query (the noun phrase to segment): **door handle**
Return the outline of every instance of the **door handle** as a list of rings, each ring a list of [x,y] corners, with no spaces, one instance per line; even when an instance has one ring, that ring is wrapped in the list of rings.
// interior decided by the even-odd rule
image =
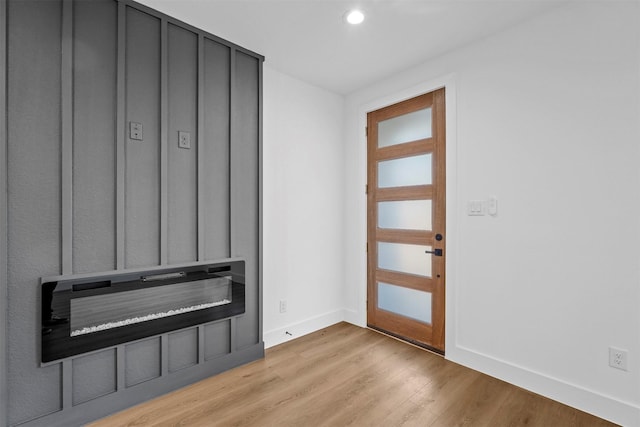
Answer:
[[[432,251],[425,251],[425,253],[429,254],[433,254],[435,256],[442,256],[443,254],[443,250],[441,249],[435,249]]]

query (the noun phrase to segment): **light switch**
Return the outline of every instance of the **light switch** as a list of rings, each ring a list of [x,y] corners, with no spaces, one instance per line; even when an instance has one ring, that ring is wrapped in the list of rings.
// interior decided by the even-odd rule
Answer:
[[[486,203],[485,201],[477,200],[472,200],[468,202],[467,209],[467,214],[470,216],[484,216],[486,211]]]
[[[133,140],[137,140],[142,141],[143,139],[143,127],[141,123],[135,122],[130,122],[130,133],[129,138]]]
[[[179,148],[190,149],[191,147],[190,134],[189,132],[179,131],[178,134],[179,134],[178,143]]]

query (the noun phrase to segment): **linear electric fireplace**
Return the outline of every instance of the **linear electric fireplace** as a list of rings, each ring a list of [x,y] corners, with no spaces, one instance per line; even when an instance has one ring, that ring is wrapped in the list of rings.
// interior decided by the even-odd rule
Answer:
[[[41,279],[42,305],[42,362],[44,363],[178,329],[243,314],[245,310],[244,279],[244,261],[239,260],[228,262],[164,268],[150,270],[85,276],[66,276]]]

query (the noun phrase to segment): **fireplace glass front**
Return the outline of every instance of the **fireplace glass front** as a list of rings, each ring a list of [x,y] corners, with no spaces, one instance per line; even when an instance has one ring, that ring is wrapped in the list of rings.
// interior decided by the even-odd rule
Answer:
[[[70,301],[70,336],[77,336],[147,321],[232,303],[232,279],[230,275],[224,277],[179,283],[168,286],[148,288],[126,292],[75,298]]]
[[[90,351],[198,324],[238,315],[244,313],[244,261],[233,261],[228,263],[202,265],[185,268],[173,268],[113,275],[93,276],[89,279],[68,277],[62,280],[42,279],[42,361],[47,362]]]

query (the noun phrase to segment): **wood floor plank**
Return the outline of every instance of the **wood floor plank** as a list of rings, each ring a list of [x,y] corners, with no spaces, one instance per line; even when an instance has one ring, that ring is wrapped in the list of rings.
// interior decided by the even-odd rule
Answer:
[[[389,369],[381,369],[377,366],[373,366],[353,383],[343,385],[342,389],[335,390],[336,396],[341,397],[337,405],[330,408],[324,421],[318,425],[327,426],[351,426],[378,425],[397,407],[408,401],[408,396],[415,393],[422,388],[429,382],[428,378],[420,376],[410,370],[397,367]],[[334,410],[337,406],[341,410]]]
[[[511,386],[499,380],[483,375],[479,375],[465,390],[462,394],[458,395],[457,399],[451,402],[443,414],[432,423],[429,427],[477,426],[490,426],[502,403],[507,397]]]
[[[423,427],[431,424],[440,416],[428,408],[429,404],[415,404],[412,400],[408,400],[393,410],[377,425],[392,427]]]
[[[447,361],[441,358],[441,362],[435,369],[424,374],[430,376],[431,382],[423,389],[414,395],[410,397],[410,400],[417,405],[423,406],[431,412],[440,415],[444,413],[450,406],[464,396],[469,386],[481,375],[479,372],[464,368],[459,365]]]
[[[481,426],[499,427],[514,426],[540,427],[554,426],[573,427],[590,426],[605,427],[613,424],[448,361],[440,356],[407,344],[373,331],[341,323],[266,350],[265,359],[228,371],[93,423],[89,427],[131,426],[146,427],[158,426],[247,427],[347,426],[422,427]]]
[[[503,402],[493,420],[494,425],[513,427],[518,426],[545,427],[545,421],[541,415],[547,406],[556,403],[530,392],[516,387],[512,387],[507,397]]]
[[[319,358],[312,364],[304,366],[296,371],[294,375],[287,374],[291,379],[290,385],[287,389],[278,391],[273,400],[278,401],[278,406],[263,414],[261,421],[267,425],[306,425],[310,422],[314,425],[319,425],[326,416],[343,403],[346,393],[343,387],[353,387],[361,382],[366,373],[376,371],[378,353],[373,351],[377,340],[367,343],[369,337],[363,337],[365,341],[359,342],[358,338],[349,341],[349,345],[340,346],[341,350],[337,352],[328,352],[326,359]]]

